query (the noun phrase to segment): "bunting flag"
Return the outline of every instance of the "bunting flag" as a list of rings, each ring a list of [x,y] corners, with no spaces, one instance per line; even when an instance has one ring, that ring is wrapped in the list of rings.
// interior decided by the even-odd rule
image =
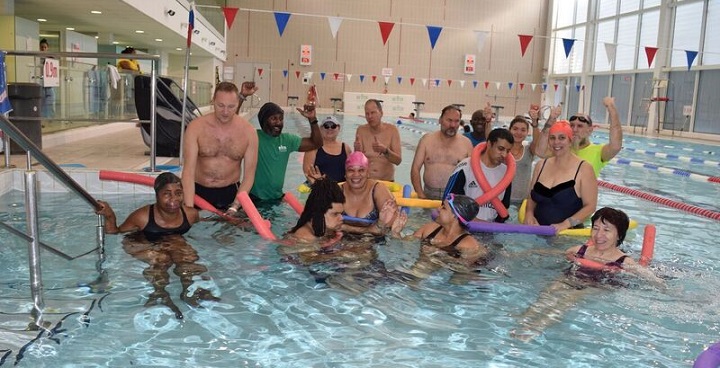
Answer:
[[[194,15],[195,3],[191,1],[190,6],[188,25],[187,40],[187,48],[190,48],[192,44],[192,36],[194,28],[194,19],[195,19]]]
[[[308,80],[311,80],[314,74],[314,72],[307,72],[306,71],[305,76]]]
[[[336,38],[339,28],[343,20],[343,18],[337,17],[328,17],[328,20],[332,35],[334,39]]]
[[[13,109],[7,90],[6,68],[5,63],[5,52],[0,52],[0,114],[6,117]],[[2,143],[0,143],[0,148],[4,147]],[[2,138],[2,134],[0,134],[0,139]]]
[[[556,92],[558,88],[558,84],[553,84],[553,87]]]
[[[426,87],[427,85],[428,80],[427,78],[423,78],[421,79],[423,87]]]
[[[617,44],[605,42],[604,44],[605,48],[606,56],[608,61],[608,65],[611,65],[615,57],[617,49]]]
[[[576,84],[575,88],[576,86],[576,91],[579,92],[581,87],[579,84]]]
[[[384,77],[385,85],[389,84],[390,77],[388,76],[386,76]]]
[[[300,73],[300,71],[295,71],[296,78],[299,79]]]
[[[512,90],[514,84],[512,83],[514,82],[508,82],[508,89],[511,90]]]
[[[472,82],[473,86],[473,88],[477,88],[478,82],[477,80],[473,80]]]
[[[235,19],[237,13],[239,9],[240,8],[226,7],[221,7],[225,17],[226,22],[228,29],[231,29]]]
[[[448,79],[447,82],[448,86],[451,86],[452,82],[452,80]]]
[[[576,40],[577,39],[570,39],[564,38],[562,39],[566,58],[568,58],[572,48]]]
[[[696,51],[685,50],[687,59],[688,66],[688,70],[690,70],[693,63],[698,54],[698,52]]]
[[[400,76],[398,76],[397,79],[398,84],[401,84],[402,83],[402,79],[404,79]]]
[[[441,80],[439,79],[435,79],[434,82],[435,86],[438,87],[439,85]]]
[[[464,88],[465,82],[465,80],[461,80],[459,81],[461,88]]]
[[[361,74],[362,75],[359,75],[360,82],[363,83],[365,78],[365,75]]]
[[[442,27],[434,26],[429,26],[428,24],[427,28],[429,39],[430,37],[431,49],[435,50],[434,49],[434,48],[441,32],[442,32]]]
[[[278,12],[274,12],[274,15],[279,33],[280,37],[282,37],[285,29],[290,18],[291,14],[291,13]]]
[[[521,49],[521,55],[523,58],[525,54],[529,44],[533,38],[533,36],[531,35],[518,35],[520,43]]]
[[[485,81],[484,84],[485,89],[488,89],[489,87],[489,82],[487,81]]]
[[[258,71],[258,75],[261,76],[262,76],[264,69],[262,68],[258,68],[257,71]]]
[[[321,81],[322,80],[324,80],[326,75],[326,73],[324,72],[320,72]]]
[[[288,70],[284,69],[286,70],[283,70],[283,77],[286,78],[288,77]]]
[[[333,76],[335,81],[339,80],[339,78],[340,74],[338,73],[334,73]]]
[[[648,67],[651,67],[652,64],[655,56],[658,49],[659,48],[655,47],[646,46],[645,49],[646,54],[648,62]]]
[[[478,52],[482,52],[486,40],[489,32],[483,31],[475,31],[477,46],[477,48]]]
[[[392,32],[394,25],[394,23],[388,22],[378,22],[383,42],[383,45],[386,45],[388,39],[391,32]]]
[[[519,86],[520,90],[523,90],[525,85],[525,83],[519,83]]]
[[[543,83],[542,85],[542,89],[544,93],[546,91],[548,86],[547,83]]]
[[[373,83],[375,82],[377,77],[375,76],[377,75],[372,75],[371,78]]]
[[[496,89],[499,90],[500,90],[501,86],[501,82],[495,82]]]
[[[415,79],[416,78],[412,77],[408,80],[410,80],[410,85],[413,86],[415,81]]]
[[[532,83],[531,86],[531,90],[534,91],[535,91],[535,90],[537,86],[537,85],[536,83]]]
[[[350,82],[353,75],[354,74],[346,74],[346,75],[348,82]]]

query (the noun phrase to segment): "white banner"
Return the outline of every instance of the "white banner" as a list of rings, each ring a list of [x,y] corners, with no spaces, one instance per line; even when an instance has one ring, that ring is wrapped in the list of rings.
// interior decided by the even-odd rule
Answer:
[[[59,60],[50,58],[45,58],[43,69],[43,83],[44,87],[60,87],[59,66]]]

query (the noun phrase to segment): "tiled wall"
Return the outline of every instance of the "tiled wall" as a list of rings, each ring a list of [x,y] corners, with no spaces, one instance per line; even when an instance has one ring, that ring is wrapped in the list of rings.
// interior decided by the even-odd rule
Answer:
[[[80,169],[72,169],[66,171],[72,179],[92,195],[107,194],[150,194],[154,193],[153,188],[148,186],[138,184],[100,180],[98,171],[94,170]],[[24,170],[18,169],[0,171],[0,196],[11,190],[15,190],[24,191]],[[39,183],[38,187],[41,192],[71,192],[64,184],[56,180],[49,172],[38,170],[37,178]],[[141,174],[155,177],[155,175],[145,174]]]

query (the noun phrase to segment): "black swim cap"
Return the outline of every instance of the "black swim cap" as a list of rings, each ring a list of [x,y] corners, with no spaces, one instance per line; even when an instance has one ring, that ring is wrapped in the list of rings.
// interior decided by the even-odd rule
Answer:
[[[169,184],[181,183],[181,179],[173,173],[169,172],[165,172],[156,177],[154,183],[154,190],[156,194],[164,187]]]
[[[450,201],[452,196],[452,204],[455,209],[453,212],[461,217],[466,221],[472,221],[477,215],[479,211],[479,206],[475,200],[470,197],[465,195],[455,194],[450,193],[446,199],[446,200]]]

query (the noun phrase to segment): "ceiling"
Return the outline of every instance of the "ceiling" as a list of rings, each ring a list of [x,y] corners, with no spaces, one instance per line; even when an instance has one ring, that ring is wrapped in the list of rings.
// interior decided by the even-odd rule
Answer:
[[[60,31],[72,26],[76,32],[94,36],[98,35],[98,45],[111,44],[115,40],[120,47],[131,46],[140,50],[162,50],[172,54],[183,54],[186,43],[185,38],[169,28],[147,16],[120,0],[15,0],[15,16],[35,21],[39,18],[47,19],[47,22],[40,22],[40,33],[51,31]],[[193,48],[193,56],[213,56],[200,48]],[[98,10],[103,14],[91,14],[90,10]],[[135,30],[143,30],[144,34],[137,34]],[[156,37],[164,41],[155,41]],[[179,47],[181,51],[175,49]]]

